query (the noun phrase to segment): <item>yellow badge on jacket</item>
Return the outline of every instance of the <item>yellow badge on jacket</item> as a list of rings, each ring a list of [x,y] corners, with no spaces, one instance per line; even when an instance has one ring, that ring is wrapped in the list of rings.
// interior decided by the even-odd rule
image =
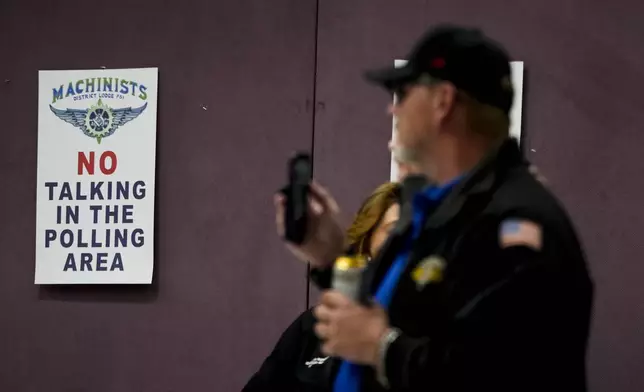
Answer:
[[[435,282],[439,282],[443,280],[443,275],[446,264],[445,260],[441,257],[436,255],[432,255],[420,261],[420,263],[412,270],[411,276],[416,285],[417,289],[420,290],[429,283]]]

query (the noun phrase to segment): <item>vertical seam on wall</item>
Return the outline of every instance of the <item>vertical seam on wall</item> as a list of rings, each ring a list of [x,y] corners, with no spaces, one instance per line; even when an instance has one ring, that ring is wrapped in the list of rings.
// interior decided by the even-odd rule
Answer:
[[[318,45],[319,23],[319,14],[320,0],[315,0],[314,26],[313,65],[312,103],[311,122],[311,144],[310,148],[311,160],[311,173],[312,177],[315,169],[315,160],[314,158],[315,152],[314,148],[315,144],[316,116],[317,100],[317,80],[318,58]],[[310,292],[311,288],[310,279],[311,266],[307,262],[306,275],[306,306],[305,310],[310,307]]]

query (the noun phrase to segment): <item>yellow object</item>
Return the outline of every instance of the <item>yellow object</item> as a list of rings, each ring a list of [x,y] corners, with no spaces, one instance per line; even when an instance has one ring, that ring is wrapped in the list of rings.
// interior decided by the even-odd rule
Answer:
[[[342,271],[345,271],[353,269],[364,268],[367,263],[367,257],[360,255],[353,256],[344,256],[338,257],[335,261],[335,269]]]
[[[412,279],[416,283],[418,290],[431,282],[439,282],[443,280],[443,272],[446,266],[446,262],[439,256],[430,256],[419,263],[413,270],[411,274]]]

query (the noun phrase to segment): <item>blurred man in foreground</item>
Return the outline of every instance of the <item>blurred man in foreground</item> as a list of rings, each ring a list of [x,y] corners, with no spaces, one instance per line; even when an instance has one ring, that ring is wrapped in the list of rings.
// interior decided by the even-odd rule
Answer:
[[[323,342],[323,353],[343,360],[332,373],[335,391],[426,391],[445,392],[586,391],[585,360],[593,290],[583,252],[568,216],[555,197],[534,177],[515,140],[509,138],[509,113],[513,98],[509,59],[505,50],[478,30],[445,25],[429,31],[411,51],[406,67],[369,72],[367,78],[399,96],[391,113],[397,117],[397,144],[430,183],[414,195],[408,217],[404,207],[398,226],[363,275],[362,288],[372,299],[365,304],[356,302],[332,290],[325,291],[316,310],[316,333]],[[324,188],[314,182],[311,189],[310,224],[303,246],[288,246],[296,256],[313,264],[312,278],[322,289],[330,288],[332,263],[342,253],[342,231],[337,203]],[[283,231],[283,199],[276,197],[278,232]]]

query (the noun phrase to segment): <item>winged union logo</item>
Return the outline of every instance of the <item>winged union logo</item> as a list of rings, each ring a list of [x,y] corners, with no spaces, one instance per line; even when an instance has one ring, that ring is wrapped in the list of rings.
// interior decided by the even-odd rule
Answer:
[[[99,145],[102,139],[112,135],[120,127],[138,117],[147,108],[147,102],[142,106],[135,108],[130,107],[114,109],[103,103],[99,97],[97,104],[87,109],[56,109],[50,104],[50,109],[58,118],[78,128],[87,136],[96,139]]]

